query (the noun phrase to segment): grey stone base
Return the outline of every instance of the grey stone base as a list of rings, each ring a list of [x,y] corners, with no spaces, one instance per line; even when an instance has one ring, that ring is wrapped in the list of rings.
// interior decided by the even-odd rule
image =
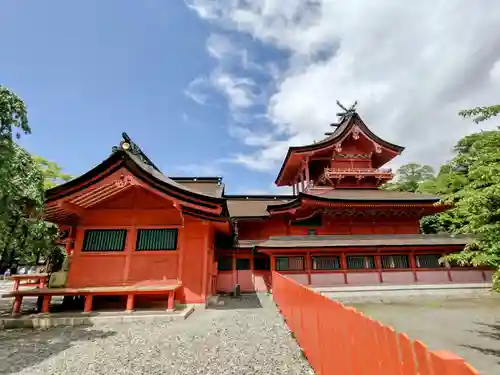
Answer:
[[[0,329],[14,329],[19,328],[46,329],[59,326],[71,326],[94,325],[105,324],[110,322],[117,323],[125,323],[155,319],[165,321],[181,319],[186,319],[194,310],[194,306],[187,305],[183,308],[172,311],[158,310],[142,310],[130,312],[121,311],[119,312],[96,312],[86,313],[82,312],[68,313],[36,314],[11,317],[4,317],[0,318]]]
[[[430,298],[434,297],[439,298],[466,298],[484,296],[495,294],[492,290],[492,283],[467,283],[465,284],[443,284],[421,285],[394,285],[372,286],[334,287],[315,288],[314,290],[327,297],[333,299],[343,302],[387,302],[396,300],[407,299]]]

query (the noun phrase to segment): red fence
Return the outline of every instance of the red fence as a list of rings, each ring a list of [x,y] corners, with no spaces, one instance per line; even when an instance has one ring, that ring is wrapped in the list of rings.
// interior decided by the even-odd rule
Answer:
[[[443,351],[430,351],[422,342],[410,340],[404,333],[398,333],[391,327],[385,326],[352,308],[346,307],[339,302],[333,301],[294,281],[273,271],[272,280],[273,286],[272,291],[273,297],[292,332],[317,375],[459,375],[478,375],[479,373],[457,355]]]

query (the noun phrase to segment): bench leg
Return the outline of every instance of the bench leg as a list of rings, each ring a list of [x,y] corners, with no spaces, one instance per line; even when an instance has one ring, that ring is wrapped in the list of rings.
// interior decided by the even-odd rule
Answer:
[[[13,315],[17,315],[21,313],[21,308],[23,296],[16,296],[14,301],[12,309],[12,313]]]
[[[17,279],[15,281],[14,279],[13,289],[11,289],[15,292],[19,290],[20,285],[20,281],[21,280]]]
[[[91,295],[86,295],[85,297],[84,312],[91,312],[92,310],[92,302],[93,296]]]
[[[127,312],[132,312],[134,309],[134,297],[136,297],[132,294],[130,294],[127,296],[126,311]]]
[[[48,313],[50,308],[50,305],[52,296],[48,295],[45,295],[43,298],[42,306],[41,311],[43,313]]]
[[[175,295],[174,291],[169,291],[168,296],[168,298],[167,311],[172,312],[173,312],[174,308],[174,295]]]

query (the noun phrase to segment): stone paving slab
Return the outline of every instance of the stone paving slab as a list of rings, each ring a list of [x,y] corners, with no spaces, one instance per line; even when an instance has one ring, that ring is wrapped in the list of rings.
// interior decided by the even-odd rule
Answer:
[[[233,375],[310,375],[314,374],[286,326],[269,295],[245,295],[241,300],[221,299],[222,304],[212,308],[196,310],[188,319],[166,322],[159,320],[151,320],[118,324],[112,322],[94,327],[58,327],[45,330],[29,330],[25,329],[0,331],[0,374],[33,375],[61,374],[82,375],[160,374],[177,375]]]
[[[114,324],[125,323],[131,323],[141,320],[152,320],[150,319],[165,320],[186,319],[194,310],[194,306],[186,306],[171,312],[162,310],[149,310],[128,312],[120,311],[104,311],[88,313],[82,312],[55,313],[49,314],[33,314],[16,317],[0,317],[0,329],[17,329],[21,328],[32,329],[45,329],[62,326],[92,326],[106,324],[111,320]]]
[[[404,300],[399,299],[386,303],[375,302],[351,303],[350,305],[373,318],[393,327],[398,331],[407,333],[411,338],[421,340],[433,350],[447,350],[461,356],[483,375],[500,375],[500,299],[498,295],[494,295],[472,298],[441,299],[434,297],[426,297]]]

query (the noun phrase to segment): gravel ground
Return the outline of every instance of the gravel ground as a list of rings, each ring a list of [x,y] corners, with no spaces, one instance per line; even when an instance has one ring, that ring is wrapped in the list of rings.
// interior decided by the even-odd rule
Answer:
[[[500,298],[496,296],[486,297],[453,299],[421,298],[413,300],[401,301],[395,301],[388,303],[372,303],[350,304],[360,311],[386,324],[393,326],[397,331],[405,332],[412,338],[421,340],[433,350],[447,350],[461,356],[479,371],[483,375],[500,375]]]
[[[107,324],[87,328],[77,327],[56,328],[43,331],[21,330],[0,331],[0,374],[55,374],[115,375],[124,374],[201,374],[205,375],[228,374],[287,374],[314,374],[283,322],[270,297],[266,295],[253,296],[249,294],[240,301],[225,299],[226,304],[206,311],[198,310],[186,320],[167,322],[151,320],[138,321],[128,324]]]

